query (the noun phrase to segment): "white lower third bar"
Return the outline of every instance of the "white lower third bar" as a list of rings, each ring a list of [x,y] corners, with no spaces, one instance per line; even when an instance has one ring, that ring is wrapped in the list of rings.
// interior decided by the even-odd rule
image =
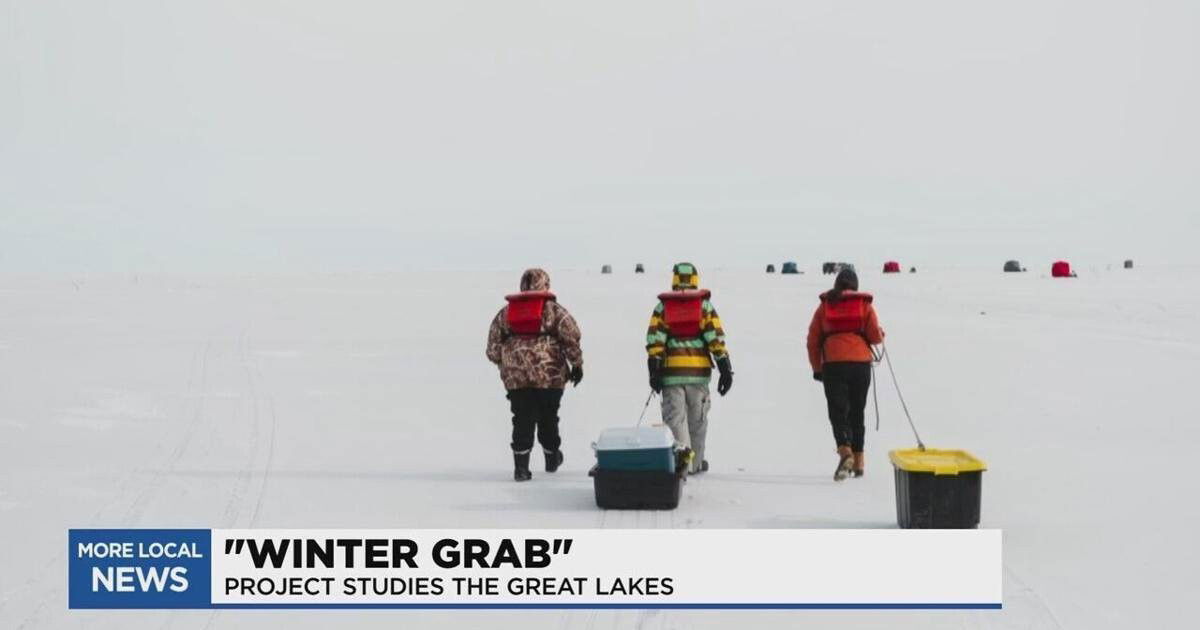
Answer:
[[[1002,532],[998,530],[595,530],[212,530],[212,605],[224,608],[514,608],[605,609],[998,609],[1002,603]]]

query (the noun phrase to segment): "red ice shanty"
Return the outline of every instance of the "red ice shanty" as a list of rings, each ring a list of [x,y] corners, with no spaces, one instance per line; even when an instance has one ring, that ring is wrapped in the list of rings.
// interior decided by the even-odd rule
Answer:
[[[898,273],[902,270],[898,261],[889,261],[884,263],[883,269],[883,273]]]
[[[1071,277],[1075,275],[1072,271],[1069,262],[1062,260],[1060,260],[1053,263],[1051,270],[1052,277],[1060,278]]]

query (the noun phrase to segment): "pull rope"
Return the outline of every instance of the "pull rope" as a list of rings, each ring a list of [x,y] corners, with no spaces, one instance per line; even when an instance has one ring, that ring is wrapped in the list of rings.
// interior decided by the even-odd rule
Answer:
[[[871,362],[871,385],[874,402],[874,407],[876,418],[876,423],[875,430],[878,432],[880,428],[880,418],[877,388],[877,381],[875,371],[876,362]]]
[[[900,389],[895,374],[890,357],[885,344],[883,344],[883,357],[886,362],[899,399],[911,429],[918,444],[919,449],[923,451],[927,449],[920,437]]]
[[[870,362],[871,374],[871,385],[874,403],[874,407],[876,418],[876,423],[875,430],[878,432],[880,428],[880,416],[878,400],[877,382],[875,368],[883,359],[881,354],[875,352],[875,348],[868,342],[868,348],[872,355],[872,361]]]
[[[643,420],[648,409],[649,405],[651,401],[655,395],[655,393],[652,389],[644,405],[636,426],[639,428]]]

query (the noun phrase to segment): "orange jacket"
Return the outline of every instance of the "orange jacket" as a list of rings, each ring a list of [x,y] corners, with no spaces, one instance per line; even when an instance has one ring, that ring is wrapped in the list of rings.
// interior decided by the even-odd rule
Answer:
[[[822,325],[825,319],[825,294],[822,294],[820,304],[815,311],[809,327],[807,346],[810,363],[814,372],[820,373],[825,362],[851,362],[870,363],[874,358],[868,342],[873,345],[882,343],[885,334],[879,325],[877,315],[872,304],[867,304],[865,326],[862,334],[855,332],[837,333],[826,335]]]

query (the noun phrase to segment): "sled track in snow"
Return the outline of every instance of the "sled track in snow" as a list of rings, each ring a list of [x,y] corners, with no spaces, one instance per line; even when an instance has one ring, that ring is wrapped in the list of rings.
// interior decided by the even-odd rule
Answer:
[[[236,527],[248,507],[250,511],[247,527],[254,527],[258,521],[264,500],[275,448],[276,429],[277,425],[273,398],[263,393],[263,374],[250,349],[249,334],[244,330],[238,338],[238,358],[245,375],[249,418],[249,446],[245,465],[239,470],[226,507],[224,522],[228,527]],[[246,500],[250,495],[257,475],[258,483],[252,499]]]
[[[1006,619],[998,625],[992,616],[980,616],[984,619],[985,627],[1012,627],[1017,624],[1010,617],[1016,615],[1021,627],[1035,630],[1052,628],[1061,630],[1063,626],[1047,601],[1009,566],[1005,565],[1003,569],[1004,576],[1018,587],[1015,592],[1007,588],[1004,604]]]
[[[131,527],[139,522],[150,501],[166,482],[168,474],[176,469],[179,462],[192,444],[200,425],[204,424],[206,400],[208,393],[208,368],[212,341],[208,340],[200,354],[200,361],[197,376],[199,383],[199,390],[194,409],[181,437],[170,452],[164,465],[157,467],[150,479],[144,486],[126,510],[121,520],[122,526]],[[124,487],[128,486],[140,474],[136,471],[127,478],[119,496],[124,496]],[[192,393],[195,381],[189,377],[188,396]]]
[[[561,630],[596,630],[607,627],[616,630],[623,628],[635,628],[639,630],[661,629],[670,627],[671,611],[649,609],[645,610],[593,610],[582,616],[576,611],[564,611],[557,626]],[[687,488],[687,483],[697,483],[694,478],[685,483],[679,507],[673,510],[600,510],[597,525],[598,529],[689,529],[702,522],[692,518],[678,519],[679,510],[686,509],[691,497]],[[611,618],[611,623],[606,626],[603,621]]]
[[[252,478],[252,472],[259,441],[259,433],[258,402],[254,384],[254,378],[249,363],[247,348],[247,335],[244,329],[238,335],[236,346],[237,350],[236,361],[244,374],[246,394],[242,399],[248,422],[243,423],[249,433],[246,439],[247,446],[246,463],[236,469],[233,484],[229,492],[221,522],[224,527],[236,527],[243,507],[243,501]]]
[[[195,408],[184,412],[188,418],[184,433],[171,450],[163,466],[156,467],[156,471],[140,491],[135,488],[135,482],[145,476],[142,470],[134,469],[125,474],[118,485],[116,497],[124,497],[136,493],[134,500],[128,504],[118,522],[123,527],[132,527],[139,521],[150,500],[163,487],[168,472],[173,469],[190,446],[204,417],[205,401],[207,394],[208,367],[212,344],[211,338],[200,348],[194,351],[190,360],[188,381],[184,389],[183,400],[195,400]],[[25,618],[15,627],[19,630],[39,627],[44,613],[51,603],[56,603],[63,597],[63,590],[56,586],[42,596]],[[47,572],[65,567],[66,555],[60,552],[54,555],[46,564],[41,572],[30,576],[23,588],[26,592],[34,590],[38,584],[56,584],[56,580],[44,580]],[[98,508],[87,523],[104,523],[103,515],[114,507],[113,503],[106,503]]]
[[[250,419],[249,426],[249,446],[245,465],[239,470],[226,507],[224,523],[229,527],[236,527],[246,508],[250,508],[249,519],[245,527],[253,528],[257,526],[262,510],[274,457],[277,427],[277,420],[273,397],[263,393],[263,373],[252,352],[248,333],[244,330],[239,337],[238,348],[238,357],[245,375]],[[222,611],[213,609],[206,617],[203,629],[212,628]],[[259,477],[258,486],[251,501],[245,500],[253,484],[255,475]],[[269,423],[267,427],[262,426],[264,422]]]
[[[257,427],[263,414],[259,412],[259,401],[265,406],[265,417],[263,421],[269,422],[266,439],[265,452],[261,466],[261,479],[250,518],[249,527],[256,527],[261,513],[268,486],[275,450],[277,427],[277,417],[275,411],[274,397],[270,395],[260,396],[259,392],[262,391],[264,378],[261,367],[256,363],[247,363],[247,372],[253,398],[255,426]],[[256,436],[260,431],[256,428]]]

